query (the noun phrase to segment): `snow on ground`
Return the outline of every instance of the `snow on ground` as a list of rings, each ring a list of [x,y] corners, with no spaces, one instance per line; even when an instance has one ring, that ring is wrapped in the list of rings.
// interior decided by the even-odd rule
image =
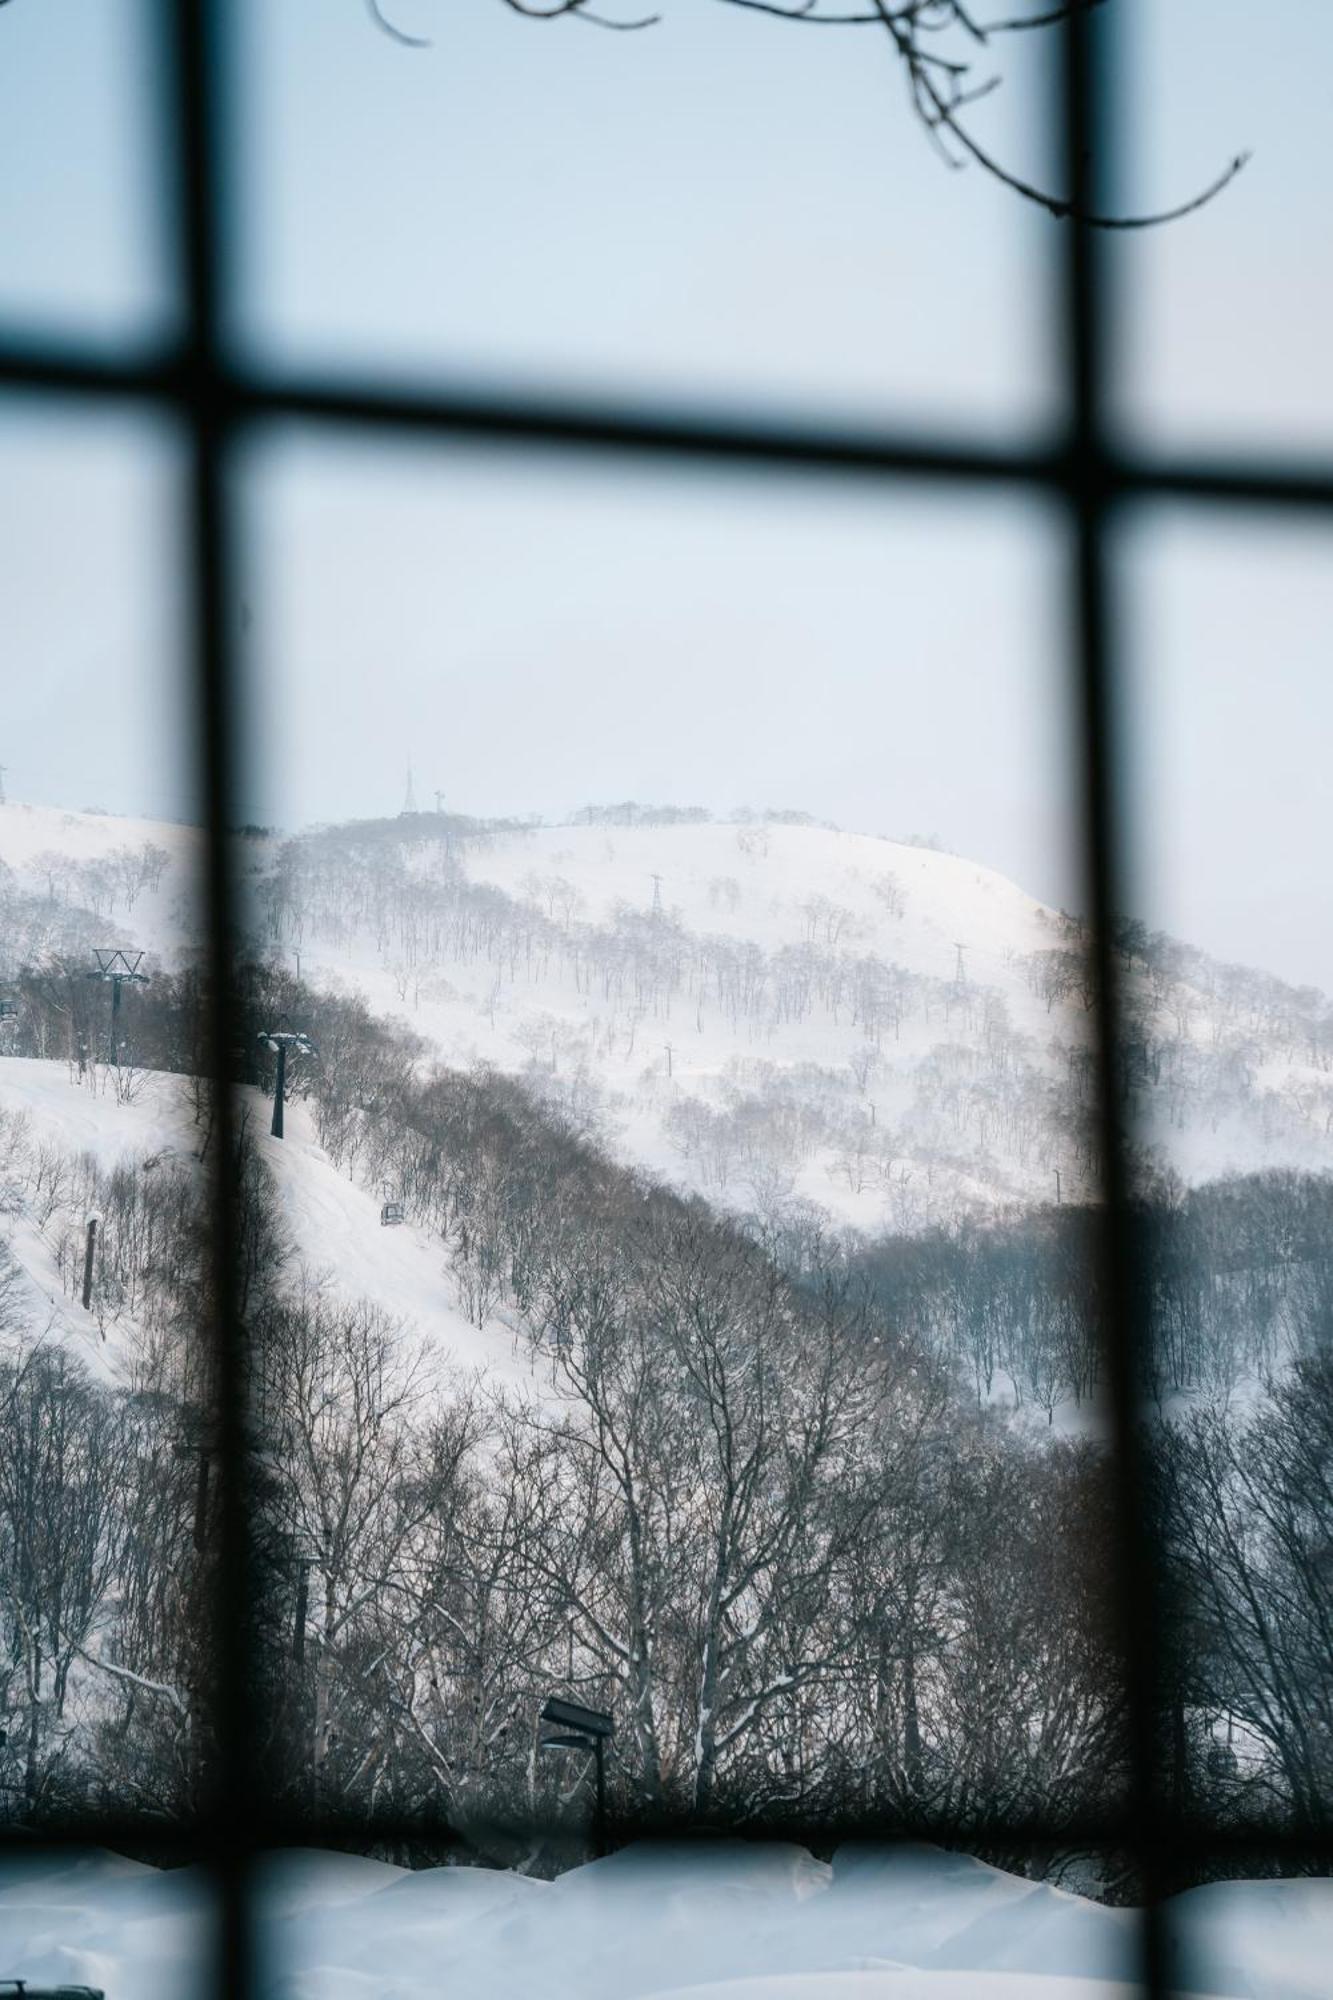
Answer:
[[[360,930],[334,916],[325,932],[301,910],[284,951],[314,985],[358,990],[378,1015],[401,1019],[456,1067],[481,1059],[594,1108],[603,1139],[617,1156],[724,1205],[766,1208],[799,1199],[863,1230],[913,1229],[1002,1205],[1038,1202],[1069,1199],[1097,1198],[1085,1151],[1071,1136],[1077,1117],[1045,1119],[1042,1103],[1074,1112],[1070,1083],[1092,1019],[1072,993],[1047,1004],[1030,961],[1064,943],[1056,914],[995,871],[955,855],[815,825],[712,821],[704,824],[560,825],[501,831],[462,843],[448,863],[568,929],[650,920],[656,907],[693,950],[813,952],[827,962],[872,957],[904,974],[911,987],[896,1029],[881,1025],[874,1070],[853,1084],[869,1046],[850,1002],[732,1016],[715,998],[661,993],[640,1004],[575,971],[558,951],[514,963],[429,956],[390,917]],[[1191,1182],[1270,1165],[1315,1169],[1332,1165],[1329,1081],[1290,1038],[1269,1045],[1261,1022],[1186,984],[1151,994],[1137,972],[1128,982],[1164,1033],[1178,1035],[1178,1056],[1193,1081],[1145,1101],[1143,1131]],[[45,894],[52,880],[48,856],[65,854],[82,866],[149,841],[171,856],[160,886],[114,905],[107,926],[169,962],[195,950],[200,833],[184,826],[25,806],[0,806],[0,856],[30,893]],[[694,1107],[729,1114],[740,1098],[771,1101],[785,1078],[827,1115],[824,1137],[791,1143],[753,1119],[729,1138],[685,1136]],[[374,866],[431,879],[445,853],[419,814],[396,844],[373,832]],[[239,840],[237,860],[245,877],[262,878],[279,851],[276,839]],[[1234,1061],[1231,1080],[1218,1068],[1221,1049]],[[56,894],[75,899],[78,883],[57,883]]]
[[[142,888],[128,908],[125,894],[112,887],[107,890],[107,930],[132,935],[136,944],[166,964],[178,963],[199,942],[204,835],[200,828],[183,824],[10,802],[0,804],[0,863],[12,870],[20,886],[30,893],[45,893],[51,887],[72,904],[86,901],[88,888],[73,877],[52,884],[46,860],[56,855],[77,866],[95,863],[124,848],[140,849],[146,844],[164,849],[167,859],[157,886]]]
[[[333,899],[324,921],[305,908],[288,913],[280,956],[314,985],[359,991],[377,1015],[400,1019],[452,1066],[488,1061],[575,1105],[616,1156],[725,1205],[774,1212],[803,1201],[863,1230],[911,1230],[1012,1204],[1098,1198],[1079,1125],[1075,1085],[1092,1018],[1072,992],[1048,1002],[1034,958],[1067,944],[1056,914],[996,871],[956,855],[804,823],[572,824],[495,831],[444,850],[420,813],[395,842],[378,821],[352,870],[381,870],[375,922],[347,924],[330,883],[355,827],[307,850]],[[1143,1131],[1192,1182],[1266,1166],[1331,1167],[1329,1081],[1288,1029],[1278,1034],[1235,985],[1235,968],[1213,968],[1202,987],[1128,983],[1176,1054],[1140,1109]],[[733,1016],[710,984],[634,998],[553,948],[524,956],[429,956],[424,905],[409,919],[395,889],[417,875],[423,888],[455,866],[475,885],[501,891],[563,930],[645,924],[657,909],[686,952],[735,964],[753,949],[793,967],[806,951],[824,965],[873,958],[906,982],[898,1026],[881,1019],[874,1048],[851,1000],[773,1007],[774,973],[765,1002]],[[198,949],[195,888],[203,836],[185,826],[28,806],[0,806],[0,855],[29,893],[76,902],[87,886],[52,873],[49,856],[67,854],[78,869],[150,842],[170,855],[161,884],[109,905],[107,930],[171,963]],[[281,848],[267,835],[235,844],[242,877],[261,882]],[[789,1086],[804,1110],[790,1123],[774,1107]],[[821,1135],[796,1136],[804,1112],[824,1119]]]
[[[282,1142],[269,1135],[270,1104],[257,1091],[243,1092],[299,1263],[343,1298],[372,1300],[447,1367],[469,1375],[483,1370],[492,1380],[528,1384],[532,1374],[510,1331],[495,1322],[480,1330],[458,1311],[442,1244],[410,1224],[382,1227],[379,1198],[342,1176],[314,1139],[307,1107],[289,1103]],[[47,1147],[71,1160],[90,1153],[104,1170],[126,1163],[149,1172],[173,1159],[195,1162],[202,1135],[194,1121],[188,1078],[159,1073],[136,1072],[128,1101],[118,1101],[111,1072],[101,1065],[81,1080],[72,1064],[23,1058],[0,1058],[0,1110],[20,1115],[29,1148]],[[0,1230],[24,1276],[23,1316],[28,1333],[60,1338],[101,1380],[114,1381],[120,1375],[137,1330],[132,1320],[108,1321],[104,1340],[93,1317],[83,1311],[73,1279],[63,1279],[57,1261],[61,1240],[74,1232],[81,1246],[85,1217],[60,1205],[43,1222],[30,1195],[0,1218]]]
[[[279,1852],[258,1864],[256,1908],[261,2000],[655,2000],[1039,2000],[1130,2000],[1135,1992],[1136,1917],[936,1849],[844,1847],[823,1864],[798,1846],[727,1843],[632,1847],[547,1882],[491,1871],[447,1867],[414,1872],[357,1857],[308,1851]],[[107,1853],[11,1853],[0,1852],[0,1977],[88,1982],[105,1988],[108,2000],[192,2000],[208,1991],[207,1952],[216,1935],[211,1883],[201,1869],[158,1871]],[[1333,1945],[1333,1881],[1218,1884],[1187,1893],[1168,1907],[1180,1994],[1226,2000],[1321,2000]]]
[[[193,1161],[200,1143],[184,1077],[155,1073],[138,1073],[127,1101],[116,1101],[111,1071],[99,1065],[81,1081],[73,1064],[24,1058],[0,1059],[0,1111],[23,1120],[17,1139],[33,1156],[43,1148],[71,1163],[88,1154],[104,1172],[132,1162],[141,1169],[171,1160]],[[22,1187],[19,1163],[0,1161],[0,1183],[5,1183],[0,1235],[13,1255],[25,1283],[20,1305],[25,1333],[54,1338],[71,1349],[99,1381],[116,1380],[138,1329],[132,1321],[108,1325],[104,1339],[94,1316],[83,1310],[76,1289],[85,1216],[62,1200],[47,1213],[30,1188]]]
[[[691,938],[757,946],[766,954],[809,944],[822,952],[873,953],[919,978],[954,985],[962,942],[964,986],[1001,995],[1013,1027],[1040,1063],[1057,1025],[1067,1040],[1087,1039],[1087,1018],[1052,1019],[1028,982],[1022,958],[1056,943],[1052,912],[996,872],[948,854],[821,827],[713,823],[640,827],[559,825],[494,836],[463,850],[463,872],[560,920],[609,925],[623,909],[648,917],[659,894],[662,914]],[[482,962],[425,968],[406,987],[395,948],[354,932],[329,941],[309,931],[300,953],[307,976],[323,984],[351,981],[378,1013],[400,1018],[454,1062],[482,1059],[510,1071],[588,1076],[606,1099],[605,1136],[618,1156],[727,1205],[756,1199],[742,1166],[725,1181],[683,1153],[666,1130],[670,1112],[694,1099],[717,1108],[731,1088],[764,1089],[761,1064],[781,1072],[812,1064],[847,1082],[846,1122],[892,1124],[913,1114],[917,1066],[941,1044],[959,1040],[965,999],[950,1014],[938,997],[928,1020],[909,1013],[898,1035],[882,1039],[883,1070],[861,1092],[851,1089],[849,1063],[866,1042],[846,1003],[837,1019],[815,1007],[804,1018],[731,1020],[721,1007],[680,996],[636,1010],[552,963],[535,976]],[[959,1139],[954,1150],[979,1155],[970,1165],[942,1157],[927,1167],[903,1157],[884,1182],[854,1187],[838,1172],[827,1145],[783,1170],[785,1190],[867,1230],[908,1215],[922,1220],[961,1205],[1050,1198],[1054,1176],[1045,1164],[1021,1164],[997,1146],[983,1162],[979,1147]],[[1078,1190],[1078,1165],[1062,1155],[1066,1189]]]
[[[606,925],[624,907],[646,915],[658,896],[663,912],[693,937],[735,939],[771,953],[801,945],[878,958],[939,985],[927,1019],[910,1018],[880,1045],[884,1065],[859,1094],[860,1110],[876,1099],[880,1122],[908,1118],[902,1137],[910,1153],[917,1070],[941,1048],[982,1047],[989,1033],[980,1017],[997,1002],[1014,1049],[1057,1081],[1067,1054],[1090,1042],[1092,1017],[1072,994],[1050,1006],[1034,987],[1028,960],[1062,944],[1058,913],[994,870],[956,854],[817,825],[713,822],[662,826],[556,825],[496,836],[464,851],[465,873],[554,914]],[[758,1031],[741,1031],[685,1002],[665,1022],[645,1021],[632,1065],[597,1059],[609,1082],[632,1092],[647,1059],[663,1070],[663,1037],[675,1040],[671,1083],[659,1076],[655,1117],[631,1112],[624,1135],[627,1150],[657,1170],[680,1179],[682,1161],[660,1134],[660,1113],[683,1094],[708,1096],[736,1057],[761,1056],[782,1065],[809,1061],[843,1072],[865,1037],[846,1007],[836,1021],[821,1012]],[[1325,1094],[1320,1073],[1287,1050],[1277,1055],[1252,1047],[1256,1086],[1295,1100],[1305,1093],[1321,1107],[1305,1132],[1276,1135],[1216,1104],[1169,1117],[1155,1104],[1147,1132],[1191,1182],[1266,1165],[1327,1166],[1333,1155],[1318,1139]],[[1051,1199],[1054,1164],[1061,1166],[1065,1196],[1097,1193],[1065,1148],[1050,1159],[1020,1158],[1003,1137],[983,1144],[972,1131],[953,1148],[973,1164],[948,1159],[947,1121],[939,1122],[940,1154],[927,1177],[956,1202]],[[916,1207],[919,1193],[852,1189],[825,1156],[799,1177],[799,1192],[858,1226],[876,1226]],[[490,1025],[511,1035],[543,1005],[585,1027],[597,1004],[585,991],[537,1001],[503,993]],[[1219,1009],[1207,994],[1191,990],[1181,1004],[1200,1055],[1216,1045]],[[384,972],[380,961],[357,961],[360,979]],[[411,1024],[434,1033],[424,999]],[[1141,1000],[1146,994],[1136,973],[1129,990]]]
[[[1044,907],[996,871],[948,853],[824,827],[719,822],[665,826],[554,826],[494,839],[468,856],[468,873],[522,897],[529,879],[559,877],[574,886],[583,915],[605,923],[620,905],[649,910],[656,890],[664,910],[692,931],[722,933],[775,949],[810,934],[827,939],[828,914],[810,908],[820,898],[845,914],[836,942],[896,939],[901,962],[948,981],[956,974],[956,942],[963,940],[968,976],[985,985],[1005,980],[1012,954],[1041,948],[1050,942]],[[890,912],[882,892],[893,884],[903,893],[902,915]]]
[[[283,1216],[302,1262],[341,1297],[372,1300],[410,1333],[419,1334],[438,1358],[462,1373],[484,1372],[491,1380],[527,1384],[532,1373],[513,1334],[496,1321],[480,1329],[456,1308],[443,1244],[410,1223],[382,1225],[380,1198],[341,1175],[315,1139],[309,1109],[298,1101],[286,1106],[283,1140],[274,1140],[267,1130],[271,1104],[255,1090],[241,1093],[254,1116],[261,1156],[274,1178]]]

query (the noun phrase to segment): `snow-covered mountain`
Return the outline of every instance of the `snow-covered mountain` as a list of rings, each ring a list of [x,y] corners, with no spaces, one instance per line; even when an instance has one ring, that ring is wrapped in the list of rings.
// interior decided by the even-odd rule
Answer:
[[[619,1156],[726,1206],[774,1215],[805,1207],[868,1231],[912,1229],[997,1207],[1097,1197],[1088,985],[1079,926],[991,870],[953,855],[796,821],[712,821],[624,809],[557,826],[491,825],[426,814],[239,842],[255,944],[319,987],[360,991],[377,1014],[400,1019],[448,1064],[492,1063],[562,1106]],[[1333,1015],[1324,997],[1126,927],[1124,964],[1137,1027],[1129,1050],[1134,1134],[1191,1181],[1278,1164],[1317,1169],[1333,1164]],[[0,809],[0,857],[8,866],[8,963],[102,934],[177,962],[198,950],[195,829],[11,805]]]
[[[287,1619],[322,1621],[312,1718],[322,1786],[462,1808],[489,1841],[496,1805],[535,1826],[560,1780],[535,1768],[526,1731],[542,1688],[568,1681],[652,1721],[620,1767],[634,1799],[788,1801],[790,1775],[771,1745],[797,1739],[812,1686],[830,1691],[817,1783],[832,1797],[919,1798],[943,1771],[952,1801],[1068,1799],[1069,1771],[1114,1771],[1096,1584],[1106,1499],[1101,1459],[1046,1442],[1096,1416],[1106,1324],[1085,1256],[1096,1184],[1088,970],[1080,925],[959,857],[803,824],[620,813],[553,828],[474,824],[441,815],[239,838],[248,935],[237,958],[238,1309],[251,1343],[282,1604],[273,1672],[288,1674]],[[195,1574],[211,1531],[207,1477],[190,1473],[210,1395],[202,1189],[215,1105],[190,1072],[202,1043],[195,832],[14,809],[0,823],[0,1335],[8,1391],[35,1430],[68,1409],[87,1464],[123,1457],[101,1498],[108,1547],[143,1545],[162,1575]],[[1253,1170],[1329,1163],[1329,1005],[1126,924],[1117,940],[1131,1004],[1129,1112],[1199,1179],[1239,1166],[1245,1177],[1156,1201],[1153,1392],[1209,1396],[1211,1421],[1178,1448],[1229,1453],[1281,1521],[1326,1411],[1308,1361],[1326,1337],[1330,1178]],[[125,1685],[189,1717],[196,1624],[187,1601],[93,1590],[78,1632],[53,1626],[36,1570],[28,1598],[30,1739],[58,1770],[76,1753],[104,1784],[179,1781]],[[1261,1650],[1201,1700],[1186,1753],[1228,1813],[1282,1778],[1288,1742],[1311,1730],[1302,1668],[1272,1721]],[[1271,1594],[1304,1662],[1328,1627],[1322,1577],[1273,1541],[1218,1572],[1219,1540],[1185,1540],[1176,1555],[1223,1630],[1235,1590]],[[296,1062],[286,1137],[268,1135],[269,1029],[283,1014],[320,1044]],[[92,953],[141,949],[153,983],[127,994],[117,1028]],[[884,1723],[880,1628],[910,1658],[913,1726]],[[919,1547],[929,1612],[897,1613],[903,1532]],[[774,1222],[771,1238],[674,1196],[663,1179]],[[741,1436],[763,1506],[721,1509]],[[330,1720],[368,1702],[377,1765]],[[69,1712],[48,1707],[43,1676],[81,1661]],[[6,1503],[25,1534],[55,1503],[27,1488]],[[1256,1746],[1213,1768],[1217,1724]],[[88,1218],[100,1218],[87,1308],[82,1304]],[[729,1665],[720,1702],[707,1677],[724,1644]],[[452,1391],[480,1369],[505,1393]],[[976,1726],[978,1661],[985,1659],[988,1721]],[[421,1583],[448,1574],[457,1612]],[[1189,1493],[1222,1493],[1209,1461]],[[293,1654],[292,1715],[308,1700]],[[67,1514],[83,1488],[52,1487]],[[831,1218],[865,1234],[811,1232]]]

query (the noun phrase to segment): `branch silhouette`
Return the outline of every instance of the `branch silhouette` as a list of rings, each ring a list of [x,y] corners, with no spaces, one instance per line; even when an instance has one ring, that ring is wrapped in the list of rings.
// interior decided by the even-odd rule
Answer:
[[[999,70],[978,68],[995,43],[1013,35],[1058,29],[1076,15],[1089,15],[1110,0],[1068,0],[1037,12],[989,19],[975,16],[964,0],[872,0],[857,10],[825,8],[819,0],[718,0],[718,4],[805,27],[868,28],[885,35],[905,77],[912,110],[943,160],[954,169],[971,163],[1015,194],[1058,220],[1072,220],[1100,230],[1144,230],[1182,219],[1212,203],[1246,166],[1250,153],[1237,153],[1204,188],[1170,205],[1142,212],[1114,213],[1089,210],[1014,171],[976,135],[966,117],[971,108],[1003,83]],[[572,20],[614,32],[637,32],[661,23],[659,13],[621,18],[600,12],[585,0],[500,0],[512,12],[534,21]],[[386,16],[384,0],[365,0],[375,25],[403,46],[430,47],[429,38],[404,32]]]

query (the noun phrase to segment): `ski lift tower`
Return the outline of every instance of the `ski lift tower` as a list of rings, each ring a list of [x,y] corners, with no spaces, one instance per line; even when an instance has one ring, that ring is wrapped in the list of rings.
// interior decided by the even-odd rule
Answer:
[[[144,951],[129,952],[119,949],[95,949],[96,969],[87,974],[88,978],[110,984],[112,992],[110,1031],[110,1061],[117,1066],[119,1062],[119,1038],[118,1033],[122,991],[124,984],[147,984],[150,976],[139,969]]]
[[[275,1029],[261,1031],[256,1039],[276,1055],[277,1067],[271,1133],[274,1138],[282,1139],[284,1135],[284,1114],[287,1060],[289,1052],[299,1055],[314,1055],[318,1053],[316,1046],[304,1032],[279,1027]]]

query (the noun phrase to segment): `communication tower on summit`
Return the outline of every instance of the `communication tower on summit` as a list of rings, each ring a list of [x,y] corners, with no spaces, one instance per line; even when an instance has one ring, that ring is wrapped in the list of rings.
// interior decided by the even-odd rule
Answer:
[[[412,767],[409,761],[407,769],[404,803],[399,816],[415,815],[418,809],[416,805]]]

